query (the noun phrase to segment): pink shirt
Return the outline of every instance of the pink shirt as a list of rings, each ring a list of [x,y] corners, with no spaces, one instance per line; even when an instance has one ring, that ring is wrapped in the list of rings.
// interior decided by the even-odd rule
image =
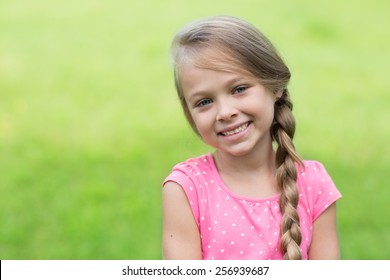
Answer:
[[[186,194],[191,207],[194,218],[198,226],[201,237],[203,259],[229,259],[233,260],[246,259],[283,259],[280,247],[280,223],[282,215],[279,209],[279,195],[269,197],[261,199],[241,196],[231,191],[223,182],[218,172],[211,153],[200,157],[189,159],[182,163],[177,164],[164,182],[173,181],[181,185]],[[299,193],[299,201],[297,210],[300,218],[300,224],[302,235],[301,247],[303,259],[308,259],[308,252],[312,237],[312,224],[328,206],[341,197],[340,193],[337,189],[321,163],[314,161],[304,161],[305,170],[298,170],[297,184]]]

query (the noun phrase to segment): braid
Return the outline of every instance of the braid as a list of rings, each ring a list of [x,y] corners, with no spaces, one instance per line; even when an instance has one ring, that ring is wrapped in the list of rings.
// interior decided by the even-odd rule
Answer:
[[[282,251],[284,255],[284,259],[302,259],[300,247],[302,237],[300,227],[299,217],[297,212],[297,208],[299,197],[296,184],[297,176],[297,170],[295,166],[295,162],[302,164],[301,160],[296,152],[292,141],[295,131],[295,121],[292,112],[292,104],[289,97],[287,88],[285,89],[281,97],[275,104],[275,111],[274,122],[271,131],[273,139],[277,142],[278,146],[276,151],[277,179],[277,183],[281,189],[280,204],[280,210],[282,214],[281,235],[281,241]]]

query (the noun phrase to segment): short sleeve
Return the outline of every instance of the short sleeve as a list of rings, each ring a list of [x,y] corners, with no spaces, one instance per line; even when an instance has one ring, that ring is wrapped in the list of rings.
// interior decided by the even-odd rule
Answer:
[[[199,227],[199,216],[198,195],[194,183],[189,176],[182,171],[183,170],[174,169],[167,177],[163,183],[163,187],[168,181],[174,182],[180,185],[184,191],[187,197],[189,203],[191,207],[193,215],[195,220]]]
[[[317,219],[328,207],[336,201],[342,196],[328,173],[325,168],[320,162],[316,161],[305,161],[305,171],[300,175],[303,175],[305,183],[302,187],[312,214],[313,221]]]

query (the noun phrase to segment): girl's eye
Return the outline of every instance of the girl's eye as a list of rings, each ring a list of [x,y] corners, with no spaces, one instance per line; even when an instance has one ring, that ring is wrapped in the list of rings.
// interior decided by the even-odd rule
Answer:
[[[212,103],[212,100],[210,99],[204,99],[202,100],[201,100],[197,103],[196,103],[195,107],[203,107]]]
[[[234,93],[242,93],[249,87],[244,86],[240,86],[234,89]]]

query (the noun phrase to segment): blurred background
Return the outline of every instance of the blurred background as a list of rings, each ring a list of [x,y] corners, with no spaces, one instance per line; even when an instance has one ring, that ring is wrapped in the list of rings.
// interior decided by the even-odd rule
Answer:
[[[290,87],[297,121],[296,148],[305,159],[316,159],[323,163],[343,195],[338,204],[338,223],[342,259],[390,259],[390,179],[389,116],[390,2],[385,0],[334,1],[199,0],[195,1],[175,0],[126,0],[94,1],[2,0],[0,4],[0,259],[161,259],[161,184],[175,163],[210,151],[193,133],[184,120],[174,87],[168,47],[175,32],[188,22],[200,17],[221,14],[237,16],[250,21],[266,34],[280,51],[293,74]]]

